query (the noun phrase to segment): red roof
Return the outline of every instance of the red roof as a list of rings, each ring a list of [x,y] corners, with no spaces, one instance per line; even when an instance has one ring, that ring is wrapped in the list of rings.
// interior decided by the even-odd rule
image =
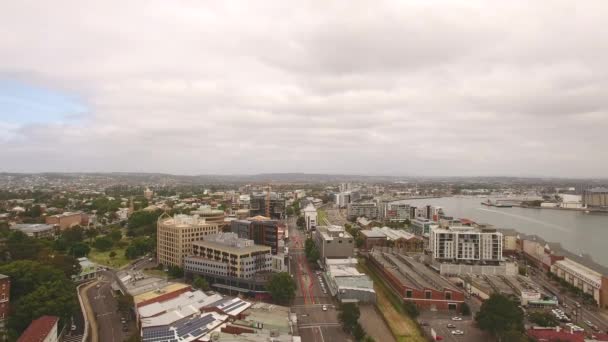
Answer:
[[[16,342],[41,342],[47,337],[59,320],[59,318],[55,316],[42,316],[32,322],[19,338]]]
[[[528,336],[533,337],[536,341],[543,342],[584,342],[585,337],[585,333],[572,333],[563,330],[559,332],[551,329],[542,329],[544,330],[536,329],[529,329],[527,332]]]

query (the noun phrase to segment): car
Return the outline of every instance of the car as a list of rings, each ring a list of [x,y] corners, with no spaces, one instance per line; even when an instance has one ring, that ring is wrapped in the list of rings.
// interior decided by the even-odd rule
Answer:
[[[127,332],[129,330],[127,325],[125,323],[122,328],[123,332]]]
[[[122,324],[126,324],[126,319],[123,317],[121,317],[121,322]]]
[[[565,303],[563,303],[562,306],[567,309],[569,306]]]
[[[96,288],[100,288],[102,286],[100,284],[96,284]]]
[[[436,341],[442,341],[443,339],[443,337],[439,335],[438,334],[435,338]]]
[[[453,317],[450,319],[453,321],[462,321],[462,318],[457,316]]]
[[[149,258],[148,261],[151,262],[153,261],[153,258]]]
[[[447,328],[453,329],[451,328],[455,328],[457,327],[453,324],[449,323],[448,325],[447,323]]]
[[[453,330],[451,331],[452,335],[464,335],[464,332],[461,330]]]
[[[588,326],[590,327],[593,326],[593,323],[588,320],[585,320],[584,323]]]
[[[323,305],[322,308],[323,311],[327,311],[328,309],[327,310],[327,305]]]
[[[70,329],[71,331],[75,331],[77,329],[76,325],[72,324]]]

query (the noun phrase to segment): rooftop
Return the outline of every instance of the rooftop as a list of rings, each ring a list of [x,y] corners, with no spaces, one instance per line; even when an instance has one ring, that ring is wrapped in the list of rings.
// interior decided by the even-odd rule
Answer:
[[[240,255],[255,252],[270,252],[271,247],[263,245],[258,245],[254,244],[253,240],[250,240],[239,238],[236,233],[220,233],[206,236],[204,240],[192,242],[193,246],[199,246],[207,248],[220,249],[227,252]]]
[[[604,187],[597,187],[586,190],[586,191],[594,193],[608,193],[608,188]]]
[[[44,341],[51,332],[53,328],[59,321],[59,317],[53,316],[43,316],[31,322],[27,329],[26,329],[18,339],[17,342],[39,342]]]
[[[170,283],[161,288],[139,294],[134,297],[134,302],[136,305],[143,302],[157,298],[161,296],[185,289],[190,287],[189,285],[181,283]]]
[[[15,230],[19,230],[27,234],[28,233],[33,233],[45,231],[54,229],[53,225],[43,224],[16,224],[10,227],[10,228]]]
[[[216,294],[209,296],[201,291],[188,291],[166,301],[156,302],[141,306],[137,309],[141,319],[142,327],[158,326],[171,324],[176,321],[184,317],[188,317],[201,311],[199,310],[223,299],[222,295]]]

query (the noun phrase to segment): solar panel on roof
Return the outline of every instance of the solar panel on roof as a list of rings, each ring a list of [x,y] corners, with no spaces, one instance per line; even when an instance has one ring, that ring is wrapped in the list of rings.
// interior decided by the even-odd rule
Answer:
[[[224,312],[228,312],[239,308],[248,304],[247,302],[241,301],[242,302],[238,302],[227,307],[222,309]]]

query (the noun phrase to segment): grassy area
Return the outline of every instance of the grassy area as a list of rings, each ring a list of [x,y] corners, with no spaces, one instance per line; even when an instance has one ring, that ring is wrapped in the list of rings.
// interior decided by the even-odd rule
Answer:
[[[152,269],[148,270],[144,270],[144,274],[151,276],[162,278],[164,278],[168,277],[167,273],[161,270],[155,269]]]
[[[125,248],[113,248],[110,250],[105,252],[101,252],[92,247],[92,249],[88,256],[89,259],[94,262],[102,265],[114,267],[121,267],[129,263],[129,260],[125,256]],[[113,250],[116,254],[115,258],[110,258],[109,255]]]
[[[427,341],[422,335],[416,322],[404,312],[400,299],[394,294],[380,278],[378,274],[367,266],[364,259],[360,259],[359,266],[360,270],[370,276],[374,282],[374,289],[376,292],[377,300],[376,304],[379,310],[383,315],[393,334],[398,342],[422,342]]]
[[[326,225],[327,215],[327,214],[325,211],[325,210],[319,208],[318,210],[317,208],[317,224],[320,225]]]

